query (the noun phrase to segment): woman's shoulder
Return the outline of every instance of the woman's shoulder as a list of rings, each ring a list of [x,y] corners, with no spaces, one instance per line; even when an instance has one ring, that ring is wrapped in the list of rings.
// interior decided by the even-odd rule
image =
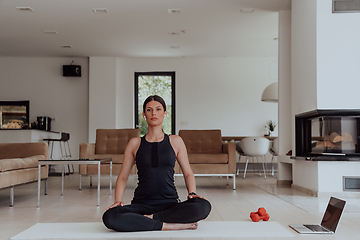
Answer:
[[[180,136],[176,135],[169,135],[169,138],[171,143],[176,145],[181,144],[183,144],[183,140]]]
[[[141,138],[139,137],[133,137],[135,138],[131,138],[128,143],[126,147],[125,152],[130,152],[135,156],[136,153],[139,147],[141,142]]]
[[[141,137],[133,137],[135,138],[131,138],[128,143],[128,146],[133,148],[137,147],[140,143],[141,141]]]
[[[182,142],[182,138],[180,136],[176,135],[168,135],[170,139],[175,140],[181,140]]]

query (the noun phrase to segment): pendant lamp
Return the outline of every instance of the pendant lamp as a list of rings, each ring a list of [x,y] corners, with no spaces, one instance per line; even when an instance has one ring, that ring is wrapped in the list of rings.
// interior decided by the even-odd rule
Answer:
[[[266,87],[262,94],[261,101],[268,102],[272,102],[277,103],[278,101],[278,82],[273,82],[275,83],[272,83]]]

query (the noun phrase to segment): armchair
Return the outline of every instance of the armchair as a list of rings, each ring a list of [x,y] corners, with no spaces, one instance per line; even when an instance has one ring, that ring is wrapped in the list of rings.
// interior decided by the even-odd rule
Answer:
[[[135,137],[139,137],[140,133],[140,129],[96,129],[96,139],[95,143],[81,143],[79,147],[79,159],[93,159],[108,158],[112,158],[112,174],[119,174],[121,167],[122,162],[125,149],[130,139]],[[97,166],[93,165],[80,165],[79,170],[80,178],[81,180],[81,176],[90,176],[90,185],[92,185],[91,180],[91,175],[97,175]],[[100,167],[100,174],[110,174],[110,163],[102,163]],[[132,174],[136,173],[135,164],[131,172]]]
[[[187,148],[190,165],[195,176],[224,176],[233,178],[233,188],[235,191],[236,185],[235,177],[236,169],[236,144],[233,142],[223,143],[222,141],[221,130],[180,130],[179,135],[183,140]],[[175,171],[176,175],[181,175],[181,170],[177,165]]]

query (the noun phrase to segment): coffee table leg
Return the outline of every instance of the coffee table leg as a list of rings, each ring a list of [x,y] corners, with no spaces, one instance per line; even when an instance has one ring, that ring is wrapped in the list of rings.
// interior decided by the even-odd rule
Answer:
[[[63,196],[64,186],[64,173],[65,165],[63,165],[62,172],[62,185],[61,192],[61,196]]]
[[[40,205],[40,195],[41,179],[41,166],[42,165],[38,164],[38,201],[37,206],[39,209]]]
[[[236,190],[236,177],[234,173],[233,178],[233,190]]]
[[[80,174],[79,175],[79,190],[81,190],[82,184],[81,182],[82,178]]]
[[[47,195],[48,185],[48,180],[46,177],[45,182],[45,195]]]
[[[112,161],[110,161],[110,197],[112,194]]]
[[[100,160],[98,163],[98,199],[97,206],[101,205],[100,204]]]

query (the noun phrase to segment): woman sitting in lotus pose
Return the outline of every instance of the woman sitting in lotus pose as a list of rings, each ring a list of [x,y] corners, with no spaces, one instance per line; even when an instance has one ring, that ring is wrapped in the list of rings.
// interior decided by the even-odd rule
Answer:
[[[143,116],[146,120],[148,124],[148,133],[143,137],[134,138],[130,140],[125,150],[122,166],[116,182],[115,193],[115,202],[107,210],[103,215],[103,222],[107,228],[122,232],[164,230],[197,229],[198,221],[205,219],[209,215],[211,208],[210,203],[202,197],[196,194],[196,189],[195,178],[190,166],[185,145],[181,137],[174,135],[165,135],[162,129],[162,123],[167,114],[165,102],[161,97],[155,95],[147,98],[143,105]],[[135,163],[138,170],[138,185],[135,190],[133,199],[129,205],[124,205],[123,200],[123,195],[130,172]],[[174,183],[174,171],[175,161],[178,161],[183,173],[188,193],[188,200],[180,202]]]

